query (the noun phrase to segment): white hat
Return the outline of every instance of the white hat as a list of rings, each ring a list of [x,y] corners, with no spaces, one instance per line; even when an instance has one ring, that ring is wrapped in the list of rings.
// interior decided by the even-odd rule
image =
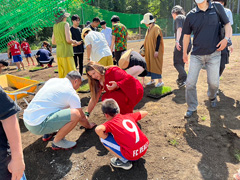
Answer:
[[[152,14],[151,13],[148,13],[144,14],[144,17],[142,21],[141,20],[141,24],[145,23],[143,24],[149,24],[154,22],[154,19]]]

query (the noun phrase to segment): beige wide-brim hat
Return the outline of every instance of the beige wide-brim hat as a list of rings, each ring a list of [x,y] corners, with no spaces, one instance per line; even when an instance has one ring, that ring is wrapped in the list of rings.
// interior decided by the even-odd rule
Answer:
[[[154,22],[155,21],[153,15],[151,13],[148,13],[144,14],[144,17],[142,21],[141,20],[141,24],[145,23],[143,24],[149,24]]]
[[[81,36],[83,40],[85,39],[84,35],[87,31],[91,31],[91,28],[84,28],[82,31],[82,32]]]
[[[61,10],[56,14],[55,15],[54,14],[55,18],[58,18],[56,19],[55,20],[56,24],[57,23],[61,22],[64,18],[66,18],[70,16],[70,13],[68,13],[63,9]]]
[[[129,65],[131,52],[133,51],[132,47],[131,49],[127,50],[121,57],[118,63],[119,63],[119,67],[122,69],[126,69]]]

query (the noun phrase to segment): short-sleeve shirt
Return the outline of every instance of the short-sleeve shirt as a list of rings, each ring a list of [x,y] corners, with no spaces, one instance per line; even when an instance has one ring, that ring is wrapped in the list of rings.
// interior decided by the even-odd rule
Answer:
[[[112,30],[112,35],[116,36],[115,37],[115,51],[122,51],[127,49],[127,38],[128,34],[127,29],[124,25],[120,23],[117,23],[113,25]]]
[[[20,44],[16,41],[10,41],[7,45],[10,49],[11,55],[13,56],[17,55],[21,55],[20,46]]]
[[[112,40],[112,29],[108,27],[105,28],[107,29],[102,29],[101,33],[103,33],[108,43],[109,47],[111,46]]]
[[[31,52],[30,48],[29,43],[25,42],[26,43],[22,43],[21,45],[22,51],[23,49],[24,54],[30,54]]]
[[[225,25],[225,24],[229,23],[229,21],[227,16],[222,5],[219,3],[215,3],[216,7],[217,7],[220,14],[220,20],[212,3],[209,0],[209,6],[207,10],[203,11],[201,10],[197,7],[193,9],[187,14],[186,19],[184,24],[183,33],[189,35],[193,33],[194,37],[193,38],[193,48],[191,54],[194,55],[207,55],[211,54],[216,51],[217,47],[216,47],[220,40],[219,35],[219,21],[221,21],[221,23]]]
[[[65,78],[54,78],[49,80],[45,83],[45,84],[38,92],[28,106],[24,111],[23,118],[26,123],[31,126],[36,126],[42,123],[49,115],[58,111],[61,110],[69,108],[72,109],[76,109],[81,108],[80,98],[79,97],[73,87],[69,79]]]
[[[40,49],[39,49],[36,54],[37,55],[39,56],[38,60],[41,62],[45,62],[44,61],[48,62],[50,60],[50,56],[52,56],[52,55],[49,51],[44,48]]]
[[[81,41],[82,40],[81,35],[82,31],[81,28],[77,27],[78,28],[71,27],[70,30],[72,34],[72,39],[77,41]],[[82,54],[84,52],[84,48],[83,43],[81,45],[75,46],[73,48],[74,54]]]
[[[103,124],[106,128],[106,133],[111,133],[113,136],[115,140],[120,147],[120,150],[122,154],[126,159],[131,160],[137,160],[145,154],[147,150],[149,143],[148,139],[138,126],[137,123],[141,118],[141,114],[138,112],[136,113],[132,113],[124,115],[119,114],[114,117],[113,119],[108,121]]]
[[[87,46],[91,44],[92,46],[92,48],[90,58],[93,61],[98,62],[101,58],[112,55],[111,51],[106,40],[104,36],[105,35],[99,32],[91,31],[85,36],[85,45]]]
[[[1,179],[11,179],[8,177],[11,177],[10,173],[8,171],[7,166],[10,160],[10,150],[5,132],[2,125],[2,122],[0,121],[0,175]],[[3,121],[13,115],[17,113],[20,109],[15,103],[13,100],[8,97],[1,87],[0,88],[0,120],[2,120]]]
[[[226,14],[229,19],[231,25],[233,25],[233,16],[231,10],[227,8],[224,8]]]
[[[176,18],[174,23],[175,27],[175,40],[177,36],[177,29],[179,28],[183,28],[184,23],[186,18],[184,15],[178,15]],[[183,34],[182,32],[180,39],[179,40],[179,44],[182,45],[183,38]]]

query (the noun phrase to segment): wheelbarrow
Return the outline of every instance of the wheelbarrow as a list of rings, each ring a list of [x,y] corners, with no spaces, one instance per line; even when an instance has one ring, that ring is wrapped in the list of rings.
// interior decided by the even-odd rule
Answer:
[[[24,98],[27,97],[29,95],[35,95],[35,93],[34,93],[37,88],[38,91],[39,86],[45,83],[34,80],[32,80],[16,76],[8,74],[4,75],[1,75],[0,78],[0,86],[2,86],[2,88],[6,88],[9,87],[15,89],[17,89],[12,91],[4,90],[9,97],[14,101],[15,101],[17,105],[17,100],[22,99],[23,97],[23,99],[27,105],[29,104],[27,100]]]

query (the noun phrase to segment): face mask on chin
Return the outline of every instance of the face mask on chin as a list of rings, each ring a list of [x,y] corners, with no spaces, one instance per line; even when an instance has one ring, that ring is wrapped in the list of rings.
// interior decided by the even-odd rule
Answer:
[[[196,3],[199,4],[203,3],[205,1],[203,0],[195,0]]]

